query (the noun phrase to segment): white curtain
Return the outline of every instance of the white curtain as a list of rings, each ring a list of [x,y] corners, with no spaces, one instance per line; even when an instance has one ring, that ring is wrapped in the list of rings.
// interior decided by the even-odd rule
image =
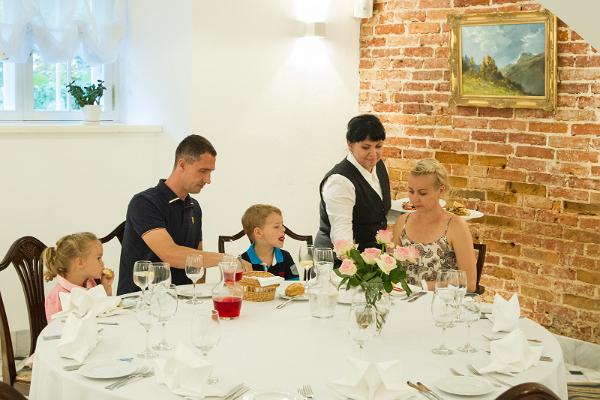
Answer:
[[[126,12],[126,0],[0,0],[0,49],[2,57],[13,62],[26,62],[31,51],[36,47],[47,62],[68,62],[78,53],[88,64],[98,64],[114,62],[117,57],[120,45],[125,34]]]

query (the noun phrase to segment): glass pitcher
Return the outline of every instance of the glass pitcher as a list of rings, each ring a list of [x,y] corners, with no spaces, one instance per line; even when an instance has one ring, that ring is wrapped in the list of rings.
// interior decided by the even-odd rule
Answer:
[[[218,311],[220,319],[235,319],[239,317],[241,309],[243,294],[243,288],[235,278],[238,268],[238,262],[235,260],[223,261],[218,264],[221,274],[221,280],[214,288],[212,292],[212,297],[214,309]]]
[[[307,290],[309,301],[311,316],[317,318],[330,318],[334,316],[338,297],[338,293],[337,286],[332,278],[333,262],[333,258],[331,258],[331,262],[319,259],[319,249],[315,249],[315,259],[316,277],[310,281]]]

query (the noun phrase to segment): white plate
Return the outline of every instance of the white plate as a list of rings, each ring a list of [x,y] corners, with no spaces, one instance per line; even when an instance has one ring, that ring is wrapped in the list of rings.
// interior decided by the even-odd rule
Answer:
[[[294,297],[293,296],[294,300],[303,301],[308,301],[308,297],[307,294],[301,294],[303,295],[295,296]],[[285,295],[284,293],[280,293],[279,296],[280,298],[284,300],[288,300],[292,297],[290,296]]]
[[[136,296],[137,297],[130,297],[122,298],[120,304],[117,306],[124,309],[127,309],[135,307],[139,300],[140,299]]]
[[[467,220],[479,218],[483,217],[484,214],[480,211],[476,210],[473,210],[469,209],[469,215],[463,216],[461,217],[466,220]]]
[[[243,396],[241,400],[304,400],[304,398],[298,394],[282,391],[266,390],[268,391],[254,391],[247,394]]]
[[[139,368],[139,364],[135,360],[129,361],[124,361],[116,359],[112,360],[108,360],[92,362],[85,364],[78,370],[79,374],[85,377],[95,379],[111,379],[123,377],[132,374]]]
[[[208,298],[212,297],[212,290],[215,285],[200,284],[196,284],[196,296],[199,298]],[[187,285],[178,285],[176,290],[178,295],[184,297],[189,297],[189,298],[193,297],[193,287],[192,283]]]
[[[398,211],[402,213],[411,213],[415,211],[416,210],[406,210],[403,208],[403,204],[409,202],[409,198],[402,198],[400,199],[391,201],[391,209],[394,210]],[[439,203],[441,207],[445,207],[446,203],[447,202],[443,199],[439,199]]]
[[[490,383],[483,379],[477,377],[465,376],[449,376],[438,380],[434,383],[437,388],[447,393],[464,396],[474,396],[483,395],[491,392],[495,389]]]

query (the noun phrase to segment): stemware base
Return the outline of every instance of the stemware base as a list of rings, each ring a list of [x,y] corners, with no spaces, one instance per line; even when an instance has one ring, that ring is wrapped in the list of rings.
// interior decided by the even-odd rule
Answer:
[[[466,353],[475,353],[479,351],[471,345],[469,344],[465,344],[464,346],[457,348],[458,351]]]
[[[453,351],[445,346],[442,346],[432,349],[432,353],[439,355],[448,355],[453,354]]]
[[[174,345],[165,341],[161,342],[160,342],[151,348],[154,350],[163,351],[167,351],[172,350],[176,347]]]
[[[201,304],[205,301],[198,298],[194,299],[190,299],[186,301],[186,304],[195,305]]]
[[[210,375],[207,380],[207,383],[210,385],[217,384],[219,381],[220,380],[216,377],[212,375]]]
[[[158,357],[158,353],[155,352],[150,349],[146,349],[145,351],[136,355],[137,358],[146,359],[152,359]]]

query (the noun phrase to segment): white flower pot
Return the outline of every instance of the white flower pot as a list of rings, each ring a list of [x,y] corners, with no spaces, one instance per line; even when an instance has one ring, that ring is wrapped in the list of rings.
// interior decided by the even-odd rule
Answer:
[[[99,105],[85,105],[83,108],[83,117],[85,122],[88,123],[99,123],[100,119],[100,116],[102,107]]]

